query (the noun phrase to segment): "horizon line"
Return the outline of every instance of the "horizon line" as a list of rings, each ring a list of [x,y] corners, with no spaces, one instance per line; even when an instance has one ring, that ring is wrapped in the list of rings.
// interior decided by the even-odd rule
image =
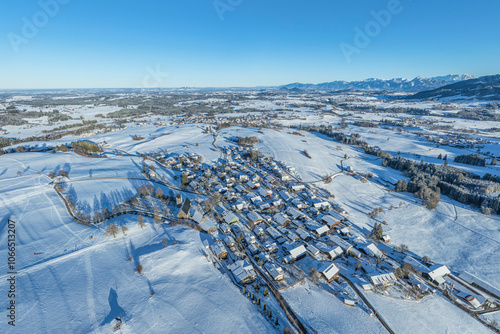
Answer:
[[[193,89],[197,90],[212,89],[268,89],[277,88],[293,84],[316,85],[333,82],[361,82],[371,80],[390,80],[405,79],[411,81],[417,79],[417,78],[428,79],[453,75],[462,76],[470,76],[474,79],[480,78],[486,76],[499,75],[497,74],[490,74],[477,77],[478,76],[467,74],[447,74],[443,75],[438,75],[427,77],[417,76],[412,79],[410,79],[403,77],[383,78],[375,77],[368,78],[361,80],[334,80],[315,83],[298,82],[293,82],[285,84],[277,85],[246,86],[187,86],[165,87],[82,87],[78,88],[74,87],[60,88],[62,87],[52,88],[0,88],[0,92],[11,91],[31,91],[54,90],[89,90],[93,89],[106,90],[151,90],[166,89],[170,90],[177,89]]]

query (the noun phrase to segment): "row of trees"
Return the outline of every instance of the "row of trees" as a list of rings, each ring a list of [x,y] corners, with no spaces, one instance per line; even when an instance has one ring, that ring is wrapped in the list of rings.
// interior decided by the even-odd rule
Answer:
[[[434,208],[439,201],[440,194],[446,195],[455,200],[481,209],[483,213],[487,214],[494,213],[500,213],[500,196],[492,197],[488,195],[488,188],[496,189],[496,185],[490,183],[485,187],[484,181],[482,184],[479,176],[455,168],[444,166],[438,166],[421,161],[420,163],[400,157],[394,157],[388,153],[370,146],[367,142],[360,140],[358,135],[353,134],[349,137],[340,132],[335,132],[332,126],[321,125],[321,126],[304,127],[304,130],[312,131],[321,133],[333,138],[335,140],[348,145],[355,145],[363,149],[367,153],[384,159],[382,165],[401,171],[411,180],[408,181],[404,180],[397,183],[395,190],[403,192],[410,192],[422,200],[424,205],[429,208]],[[483,179],[498,183],[500,183],[500,176],[484,175]]]
[[[238,145],[243,146],[248,146],[253,147],[253,145],[259,142],[258,138],[254,136],[250,136],[252,137],[237,137],[237,139]]]
[[[439,194],[445,195],[461,203],[470,205],[479,208],[484,214],[500,213],[500,197],[492,197],[488,195],[489,191],[496,189],[500,184],[494,183],[488,183],[488,186],[481,186],[484,182],[464,173],[440,173],[441,166],[438,167],[433,164],[417,164],[410,160],[399,157],[395,158],[393,157],[386,160],[387,166],[404,172],[405,176],[411,177],[411,181],[401,180],[396,184],[395,190],[399,192],[410,192],[414,193],[416,197],[420,198],[427,207],[432,208],[438,203]],[[490,176],[491,179],[499,179],[496,177]]]
[[[485,166],[486,162],[485,158],[477,154],[469,154],[465,155],[460,155],[456,157],[455,156],[454,162],[478,166]]]

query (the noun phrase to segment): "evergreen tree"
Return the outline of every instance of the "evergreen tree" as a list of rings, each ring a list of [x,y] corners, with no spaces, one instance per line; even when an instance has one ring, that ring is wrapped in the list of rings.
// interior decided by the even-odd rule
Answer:
[[[383,231],[382,224],[375,223],[371,233],[371,236],[378,240],[381,240],[383,236]]]

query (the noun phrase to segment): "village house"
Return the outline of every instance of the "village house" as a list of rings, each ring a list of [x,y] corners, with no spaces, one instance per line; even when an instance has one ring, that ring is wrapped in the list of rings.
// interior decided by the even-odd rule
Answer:
[[[294,219],[304,219],[308,217],[302,212],[301,211],[294,208],[290,208],[287,210],[287,214],[291,216]]]
[[[270,241],[266,241],[262,246],[267,252],[272,253],[276,252],[278,251],[278,247],[277,247],[276,243],[271,243]]]
[[[272,239],[276,240],[282,236],[274,227],[268,227],[266,230],[266,231],[270,236]]]
[[[304,245],[299,245],[301,246],[297,246],[289,250],[289,256],[285,257],[288,259],[285,261],[289,262],[293,260],[297,260],[302,258],[307,255],[307,250]]]
[[[289,186],[290,190],[292,190],[294,192],[298,192],[305,189],[305,185],[301,184],[290,184]]]
[[[265,252],[260,251],[262,252],[259,253],[254,257],[256,261],[258,261],[260,263],[265,264],[271,261],[272,259],[270,255],[265,253]]]
[[[264,267],[271,277],[276,281],[283,280],[284,278],[283,269],[279,266],[272,263],[266,263]]]
[[[216,205],[214,209],[218,215],[221,215],[219,216],[224,217],[228,213],[226,209],[220,204]]]
[[[191,202],[189,198],[186,198],[183,203],[177,215],[177,218],[180,219],[188,219],[191,205]]]
[[[296,234],[292,232],[288,232],[286,235],[289,240],[293,242],[298,240],[299,238],[300,237]]]
[[[259,251],[259,249],[257,245],[252,243],[253,244],[248,244],[248,247],[247,248],[250,254],[253,255],[257,254]]]
[[[296,198],[294,198],[293,200],[292,198],[291,204],[297,208],[298,209],[302,209],[307,207],[307,204],[303,203],[300,199]]]
[[[283,203],[281,199],[277,197],[275,197],[275,198],[271,200],[271,202],[272,206],[277,207],[281,206]]]
[[[190,211],[190,215],[192,220],[199,224],[203,221],[207,220],[200,211],[196,208],[192,206],[191,205]]]
[[[242,200],[238,199],[240,200],[236,200],[236,201],[232,206],[234,210],[239,211],[244,210],[242,209],[248,208],[248,205],[246,201]]]
[[[217,256],[218,259],[221,260],[226,258],[228,254],[226,249],[222,242],[218,241],[212,245],[211,249],[215,256]]]
[[[430,267],[429,266],[429,271],[428,273],[424,273],[424,277],[425,276],[429,278],[437,284],[440,285],[444,283],[445,283],[444,275],[445,276],[451,274],[450,270],[444,265],[436,264]]]
[[[308,232],[301,228],[297,228],[296,231],[296,233],[302,240],[307,241],[311,240],[312,237],[311,236]]]
[[[259,235],[259,237],[264,235],[265,233],[265,231],[263,227],[257,225],[257,226],[254,227],[253,231],[258,237]]]
[[[254,225],[258,224],[264,221],[264,219],[257,213],[253,211],[251,211],[247,214],[247,218],[249,222],[250,223]]]
[[[318,272],[322,274],[322,276],[328,281],[326,282],[330,282],[335,279],[336,275],[339,273],[339,269],[332,263],[323,263],[323,265],[322,266],[318,268]]]
[[[397,280],[397,279],[393,273],[377,273],[369,275],[368,274],[368,278],[373,285],[376,286],[388,286],[394,284]]]
[[[290,219],[286,218],[283,214],[277,213],[273,216],[273,220],[279,225],[283,227],[291,223]]]
[[[251,189],[258,189],[260,187],[260,183],[251,181],[250,180],[247,184],[247,186]]]
[[[235,246],[236,244],[236,243],[233,237],[231,236],[227,236],[224,238],[224,242],[229,248],[230,246],[230,248]]]
[[[256,279],[257,276],[254,269],[253,269],[252,265],[245,260],[238,260],[232,264],[228,265],[228,268],[232,273],[238,283],[243,284],[247,284]]]
[[[320,256],[320,250],[313,245],[307,245],[306,249],[311,257],[316,258],[319,254]]]
[[[227,214],[223,216],[223,219],[225,223],[229,224],[233,224],[239,222],[239,218],[232,212],[228,212]]]
[[[217,231],[217,225],[212,220],[208,219],[204,219],[199,225],[200,225],[201,229],[207,233],[213,233]]]
[[[335,245],[340,246],[345,253],[357,258],[360,258],[362,254],[352,245],[348,242],[335,235],[331,235],[333,236],[330,236],[330,239]]]
[[[248,245],[257,243],[257,241],[255,235],[251,233],[247,233],[244,237],[244,239],[247,243]]]
[[[343,251],[341,247],[339,246],[337,246],[333,248],[328,250],[325,252],[332,260],[338,257],[343,254]]]
[[[258,190],[258,193],[261,197],[268,198],[272,196],[272,190],[266,189],[262,187],[261,186]]]
[[[219,227],[223,233],[230,233],[231,229],[229,225],[225,223],[221,223],[223,224],[219,224]]]
[[[280,190],[278,193],[285,202],[289,202],[294,198],[284,190]]]
[[[383,257],[383,253],[372,243],[368,243],[370,244],[365,245],[362,247],[361,248],[367,255],[373,257],[381,258]]]

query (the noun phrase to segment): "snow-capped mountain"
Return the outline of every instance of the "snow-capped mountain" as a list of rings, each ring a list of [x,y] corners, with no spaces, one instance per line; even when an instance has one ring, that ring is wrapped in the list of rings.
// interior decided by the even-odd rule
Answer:
[[[451,84],[435,89],[421,92],[408,97],[410,99],[436,99],[459,100],[469,99],[484,100],[500,100],[500,75],[491,75],[463,81]]]
[[[284,89],[297,90],[295,89],[306,90],[368,90],[389,91],[418,92],[438,88],[453,83],[474,78],[473,76],[467,75],[451,75],[426,78],[417,77],[411,80],[403,78],[383,79],[372,78],[361,81],[335,81],[317,84],[312,84],[294,83],[282,86],[278,87]]]

